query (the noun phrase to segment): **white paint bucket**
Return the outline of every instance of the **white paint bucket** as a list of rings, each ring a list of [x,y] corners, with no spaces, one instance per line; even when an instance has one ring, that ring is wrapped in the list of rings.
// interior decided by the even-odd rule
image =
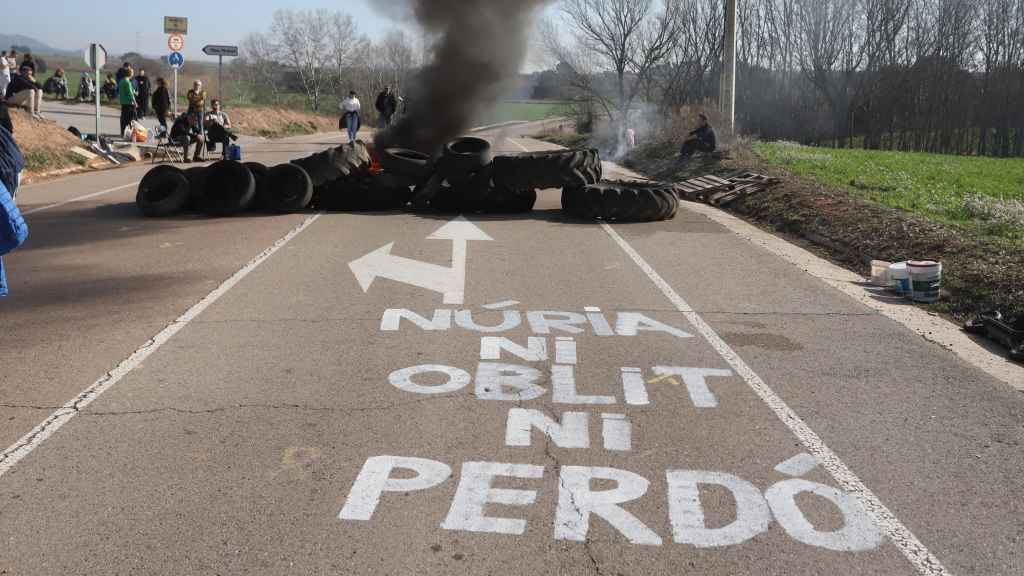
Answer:
[[[899,294],[911,294],[911,284],[909,271],[907,262],[899,262],[891,265],[889,269],[893,289]]]
[[[887,288],[892,286],[892,279],[890,273],[890,268],[892,264],[889,262],[877,260],[873,260],[871,263],[871,281],[874,285]]]
[[[911,296],[914,301],[926,303],[935,302],[939,299],[940,289],[941,289],[942,267],[941,263],[933,261],[908,261],[907,266],[911,283]]]

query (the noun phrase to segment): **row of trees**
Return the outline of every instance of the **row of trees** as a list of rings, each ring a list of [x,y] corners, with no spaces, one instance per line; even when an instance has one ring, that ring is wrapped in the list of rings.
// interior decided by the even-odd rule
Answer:
[[[365,99],[373,96],[387,84],[400,91],[409,84],[414,73],[423,63],[422,42],[418,43],[404,31],[396,28],[378,41],[372,41],[361,33],[350,15],[325,9],[311,11],[281,10],[275,12],[268,31],[252,33],[243,39],[240,48],[240,57],[233,67],[237,82],[246,88],[248,99],[257,102],[280,104],[286,95],[297,91],[304,94],[310,108],[321,111],[326,101],[333,105],[339,95],[355,90]]]
[[[1024,156],[1024,4],[1024,0],[739,0],[738,125],[743,132],[816,144],[1002,156]],[[561,0],[561,17],[542,26],[541,41],[559,76],[580,97],[619,122],[641,104],[658,106],[664,114],[686,104],[712,104],[719,91],[724,31],[724,0]]]

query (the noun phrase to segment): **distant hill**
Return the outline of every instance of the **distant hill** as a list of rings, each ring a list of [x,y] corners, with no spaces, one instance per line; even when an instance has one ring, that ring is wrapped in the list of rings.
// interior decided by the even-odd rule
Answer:
[[[9,50],[13,45],[30,49],[32,53],[43,55],[69,55],[78,51],[58,49],[34,38],[17,34],[8,34],[0,33],[0,51],[4,51]]]

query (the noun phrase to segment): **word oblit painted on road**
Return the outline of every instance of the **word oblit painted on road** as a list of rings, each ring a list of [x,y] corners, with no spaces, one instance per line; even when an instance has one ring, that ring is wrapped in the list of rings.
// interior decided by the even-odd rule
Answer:
[[[631,545],[662,546],[666,541],[705,549],[738,545],[767,532],[773,521],[796,542],[835,551],[856,552],[877,549],[883,536],[853,496],[827,485],[792,477],[762,489],[735,475],[719,471],[672,469],[653,479],[620,468],[562,465],[551,475],[541,465],[479,461],[462,463],[454,495],[446,515],[437,521],[443,530],[523,536],[529,526],[524,513],[517,517],[509,510],[534,506],[542,489],[553,490],[557,497],[549,529],[554,540],[586,542],[594,517],[611,526]],[[653,405],[650,386],[666,381],[674,382],[698,412],[720,407],[716,387],[737,376],[730,369],[694,366],[623,367],[609,375],[612,393],[596,394],[576,380],[580,348],[577,336],[636,338],[642,336],[680,340],[694,338],[689,332],[635,311],[606,314],[594,306],[578,311],[521,311],[508,309],[519,302],[510,301],[484,307],[486,312],[457,309],[437,309],[425,315],[405,308],[384,311],[379,329],[386,334],[407,330],[428,333],[461,330],[480,333],[479,362],[470,368],[430,362],[393,370],[386,378],[391,387],[409,395],[436,396],[470,391],[478,401],[511,403],[501,438],[507,448],[529,447],[540,438],[562,449],[582,450],[603,449],[615,454],[636,450],[628,409]],[[451,464],[428,458],[385,455],[368,458],[356,478],[338,517],[344,521],[370,522],[388,494],[417,495],[440,487],[454,478]],[[664,495],[671,534],[661,535],[626,509],[625,505],[648,497],[653,483]],[[811,495],[831,504],[843,521],[840,529],[825,531],[816,528],[797,504],[800,495]],[[726,526],[708,526],[700,496],[708,490],[728,491],[734,500],[734,519]],[[788,476],[802,476],[817,466],[811,455],[799,455],[775,469]],[[567,409],[559,415],[523,403],[545,399]],[[517,479],[518,489],[494,487],[500,479]],[[488,505],[504,505],[504,516],[488,514]],[[499,335],[526,327],[530,335],[513,337]]]

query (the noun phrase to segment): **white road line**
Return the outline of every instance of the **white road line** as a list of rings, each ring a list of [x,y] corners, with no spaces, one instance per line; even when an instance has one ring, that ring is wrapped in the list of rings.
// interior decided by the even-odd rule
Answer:
[[[84,200],[100,196],[134,186],[138,185],[140,181],[137,181],[105,190],[77,197],[64,201],[21,212],[24,217],[32,214]]]
[[[277,241],[179,317],[113,369],[54,412],[40,424],[0,454],[0,478],[20,461],[41,445],[77,414],[140,365],[152,354],[254,270],[317,220],[321,214],[316,214],[308,218],[299,226]]]
[[[847,466],[801,418],[785,403],[645,260],[639,253],[608,224],[602,222],[601,226],[607,233],[630,257],[659,289],[720,355],[798,438],[804,446],[821,464],[845,491],[853,495],[881,529],[917,570],[921,574],[927,576],[951,576],[946,568]]]

